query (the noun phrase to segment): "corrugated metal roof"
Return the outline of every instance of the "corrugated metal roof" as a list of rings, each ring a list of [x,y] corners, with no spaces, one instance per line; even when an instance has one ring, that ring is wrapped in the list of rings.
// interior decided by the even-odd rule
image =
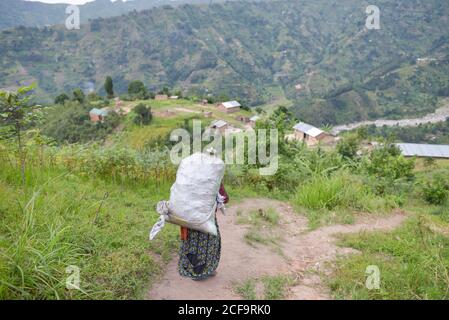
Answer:
[[[108,112],[107,110],[102,110],[97,108],[93,108],[90,112],[92,114],[98,115],[105,116],[109,113]]]
[[[298,131],[303,132],[313,137],[316,137],[325,132],[311,125],[306,123],[301,122],[297,124],[293,127],[293,128]]]
[[[223,120],[218,120],[214,121],[211,125],[213,127],[220,128],[227,125],[227,122]]]
[[[260,116],[254,115],[256,116],[251,117],[249,120],[254,122],[260,119]]]
[[[404,156],[430,157],[435,158],[449,158],[449,145],[441,145],[419,144],[403,143],[399,143],[395,145],[397,145],[401,151]]]
[[[226,108],[232,108],[239,107],[241,106],[239,102],[235,101],[229,101],[227,102],[223,102],[223,106]]]

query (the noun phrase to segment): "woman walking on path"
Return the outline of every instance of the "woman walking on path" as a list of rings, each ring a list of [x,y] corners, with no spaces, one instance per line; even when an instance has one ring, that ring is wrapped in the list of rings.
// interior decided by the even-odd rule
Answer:
[[[188,277],[194,280],[204,280],[215,275],[219,263],[221,251],[221,239],[217,221],[217,217],[215,217],[215,222],[217,226],[217,236],[212,235],[183,227],[181,227],[181,239],[182,241],[180,249],[179,272],[181,276]],[[222,203],[226,203],[230,200],[225,190],[223,184],[221,184],[219,194],[224,198]]]

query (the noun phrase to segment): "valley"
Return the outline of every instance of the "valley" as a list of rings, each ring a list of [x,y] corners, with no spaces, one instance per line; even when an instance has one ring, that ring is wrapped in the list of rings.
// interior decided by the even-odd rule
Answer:
[[[15,0],[1,0],[0,13],[0,300],[163,300],[167,299],[304,300],[447,300],[449,289],[449,31],[449,2],[437,0],[379,0],[381,29],[366,29],[366,0],[340,0],[211,1],[203,0],[113,2],[99,0],[82,6],[83,17],[80,30],[67,30],[61,21],[61,6]],[[149,229],[161,218],[156,204],[169,198],[179,167],[173,156],[181,158],[179,147],[211,153],[209,142],[196,139],[194,133],[204,135],[213,130],[216,155],[226,162],[222,183],[229,196],[226,214],[216,213],[221,234],[220,247],[218,274],[202,282],[182,277],[178,271],[179,248],[185,236],[178,225],[170,223],[150,242]],[[418,155],[402,150],[400,142],[425,144]],[[211,247],[193,244],[193,251],[206,250]],[[186,258],[198,267],[194,253]],[[194,198],[197,189],[184,191]],[[210,203],[217,198],[213,190]],[[212,309],[200,309],[205,315]]]

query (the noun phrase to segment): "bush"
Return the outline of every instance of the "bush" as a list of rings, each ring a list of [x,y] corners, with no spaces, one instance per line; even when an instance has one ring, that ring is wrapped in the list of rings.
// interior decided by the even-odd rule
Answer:
[[[133,110],[133,111],[135,115],[134,119],[134,123],[140,125],[147,125],[151,123],[152,119],[151,107],[147,106],[146,105],[141,103],[136,106]]]
[[[442,177],[437,176],[430,182],[424,183],[422,190],[424,200],[430,204],[437,205],[443,204],[447,201],[448,197],[448,191],[449,187]]]
[[[337,152],[341,155],[346,158],[352,159],[356,157],[359,147],[359,140],[358,136],[352,134],[343,138],[343,139],[338,142],[337,147]]]
[[[82,90],[78,88],[73,91],[73,101],[77,101],[81,104],[84,103],[85,99],[85,95],[83,91]]]
[[[415,162],[414,159],[405,159],[401,154],[399,149],[394,145],[385,145],[372,151],[367,162],[365,162],[365,167],[368,173],[375,176],[385,178],[391,181],[403,178],[410,179],[414,177],[413,171],[415,166]]]
[[[55,98],[55,104],[61,104],[61,105],[65,104],[65,102],[70,100],[70,98],[67,94],[63,93],[59,95]]]
[[[133,99],[147,100],[150,96],[145,86],[142,81],[137,80],[131,82],[128,87],[128,95]]]
[[[102,99],[103,98],[96,93],[94,92],[90,92],[92,93],[89,93],[87,97],[88,101],[101,101]]]

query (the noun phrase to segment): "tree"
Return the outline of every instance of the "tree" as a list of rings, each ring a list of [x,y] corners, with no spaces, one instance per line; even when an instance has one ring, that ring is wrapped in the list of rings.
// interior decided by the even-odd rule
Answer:
[[[112,78],[109,76],[107,76],[105,82],[104,87],[107,94],[108,99],[110,99],[114,97],[113,82]]]
[[[85,95],[84,92],[80,89],[78,88],[73,91],[73,101],[77,101],[81,104],[84,103],[85,99]]]
[[[10,126],[14,129],[14,134],[17,139],[19,153],[21,172],[22,183],[25,184],[25,159],[23,149],[22,132],[25,125],[30,123],[35,119],[36,115],[33,111],[38,107],[30,102],[32,97],[28,94],[33,90],[35,85],[19,88],[17,92],[10,92],[0,91],[0,124]]]
[[[131,98],[136,99],[144,99],[142,100],[148,99],[148,93],[146,88],[142,81],[138,80],[137,80],[130,82],[130,83],[128,87],[128,93]]]
[[[168,87],[164,86],[163,89],[158,93],[160,94],[164,94],[170,96],[170,92]]]
[[[61,104],[61,105],[65,104],[66,101],[70,100],[70,98],[67,94],[63,93],[59,95],[55,98],[55,104]]]
[[[137,105],[133,110],[135,114],[134,123],[141,125],[148,125],[152,120],[152,118],[151,107],[145,106],[147,105],[140,103],[142,104]]]
[[[353,159],[357,157],[357,154],[359,149],[360,141],[358,135],[354,134],[348,134],[350,135],[344,137],[343,139],[339,141],[336,148],[338,153],[344,157],[349,159]]]

